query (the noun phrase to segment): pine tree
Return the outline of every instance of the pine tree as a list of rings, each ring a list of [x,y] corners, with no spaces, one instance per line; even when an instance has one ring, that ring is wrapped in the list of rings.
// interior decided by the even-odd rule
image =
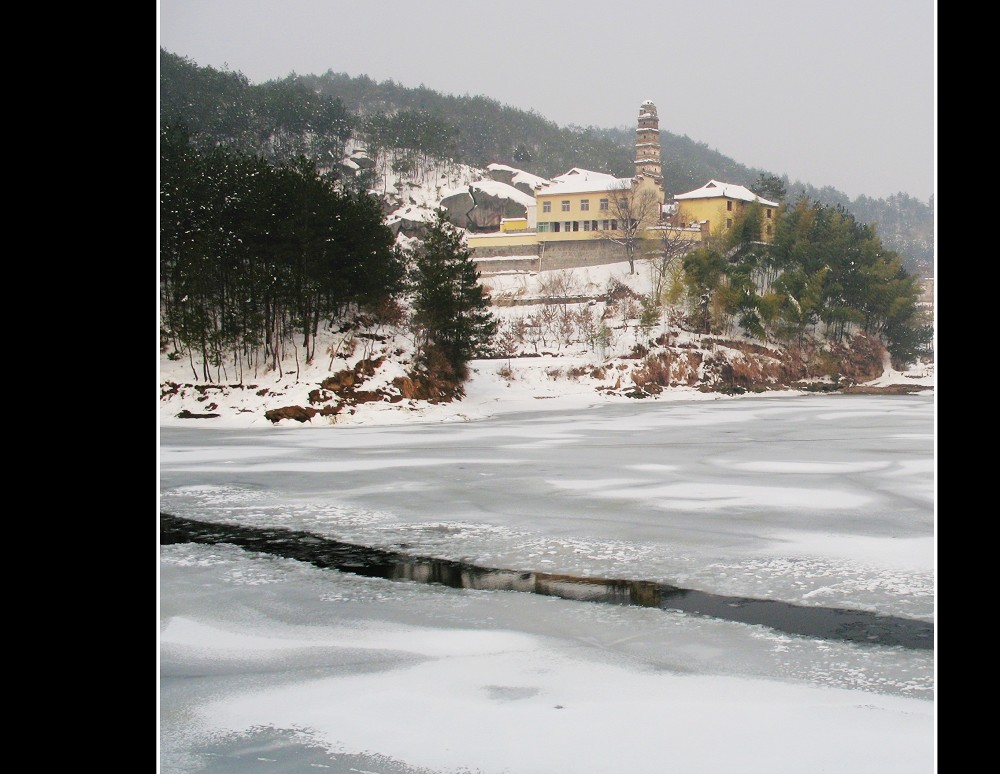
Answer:
[[[438,209],[423,244],[415,251],[412,275],[412,322],[422,344],[424,365],[438,372],[437,377],[450,377],[457,386],[468,377],[468,361],[485,352],[497,330],[497,322],[489,309],[490,301],[479,281],[479,275],[469,249],[463,243],[461,233],[449,222],[444,209]]]

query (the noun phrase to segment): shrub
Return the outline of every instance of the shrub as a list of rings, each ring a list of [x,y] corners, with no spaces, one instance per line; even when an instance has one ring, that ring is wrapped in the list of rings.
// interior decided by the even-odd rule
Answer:
[[[671,356],[664,351],[647,357],[642,368],[633,371],[632,376],[633,382],[639,387],[651,391],[659,392],[664,387],[670,386],[671,380]]]

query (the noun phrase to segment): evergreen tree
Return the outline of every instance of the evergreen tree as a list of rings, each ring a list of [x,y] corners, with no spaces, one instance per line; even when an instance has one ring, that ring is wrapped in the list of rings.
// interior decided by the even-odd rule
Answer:
[[[469,249],[463,243],[461,233],[449,222],[444,209],[438,209],[425,239],[414,255],[412,275],[412,322],[423,349],[423,363],[440,378],[448,378],[457,386],[468,377],[467,362],[478,355],[484,354],[497,330],[497,322],[489,310],[490,300],[479,282],[479,275]]]
[[[726,264],[724,256],[711,246],[705,246],[692,251],[683,257],[684,280],[692,303],[692,314],[697,321],[699,333],[712,333],[711,308],[713,297],[723,283],[725,278]]]
[[[314,357],[320,325],[355,308],[376,315],[404,291],[405,265],[376,200],[365,194],[339,193],[310,160],[300,157],[285,164],[273,164],[263,157],[240,152],[225,146],[199,150],[182,129],[166,127],[160,135],[160,275],[162,344],[188,353],[195,379],[227,378],[222,369],[226,355],[239,371],[268,363],[278,370],[289,344],[298,352],[295,334],[300,335],[306,361]],[[202,373],[194,366],[193,353],[201,354]]]
[[[783,179],[773,174],[761,172],[755,182],[749,186],[751,191],[759,196],[779,203],[783,201],[787,194],[787,187]]]

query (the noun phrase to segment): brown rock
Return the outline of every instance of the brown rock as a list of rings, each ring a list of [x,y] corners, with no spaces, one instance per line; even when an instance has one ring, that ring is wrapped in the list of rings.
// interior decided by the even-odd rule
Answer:
[[[312,417],[319,413],[316,409],[311,407],[305,408],[296,405],[276,409],[272,409],[265,412],[265,418],[275,424],[284,419],[292,419],[299,422],[311,421]]]

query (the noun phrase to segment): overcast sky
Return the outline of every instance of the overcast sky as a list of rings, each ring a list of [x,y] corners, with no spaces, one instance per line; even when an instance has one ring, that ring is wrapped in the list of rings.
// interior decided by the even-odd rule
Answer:
[[[746,165],[821,187],[830,185],[853,198],[863,194],[878,198],[902,192],[924,201],[936,190],[936,3],[932,0],[841,0],[837,3],[767,0],[691,3],[678,0],[598,2],[594,0],[489,3],[466,0],[352,2],[321,0],[159,0],[159,46],[199,65],[240,71],[255,83],[297,74],[346,73],[459,95],[482,95],[514,107],[534,111],[560,125],[633,126],[642,100],[652,99],[658,107],[661,130],[690,137]]]

